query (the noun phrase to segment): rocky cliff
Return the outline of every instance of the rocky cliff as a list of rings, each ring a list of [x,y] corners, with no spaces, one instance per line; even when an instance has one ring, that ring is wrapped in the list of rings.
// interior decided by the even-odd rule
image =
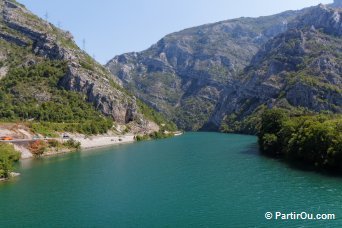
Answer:
[[[60,61],[66,64],[66,73],[59,81],[58,86],[64,89],[77,92],[85,95],[86,101],[92,104],[99,111],[104,115],[111,118],[118,124],[129,124],[133,123],[139,129],[151,129],[155,130],[159,127],[147,120],[141,112],[137,104],[136,98],[129,95],[123,89],[107,70],[91,58],[74,43],[72,35],[35,16],[22,5],[14,1],[8,0],[0,0],[0,40],[2,43],[0,53],[0,78],[5,77],[8,71],[15,66],[21,65],[26,66],[34,65],[46,60],[55,61]],[[20,59],[17,65],[13,64],[14,59]]]
[[[342,113],[342,77],[341,58],[342,48],[341,44],[342,38],[340,34],[341,30],[340,11],[320,5],[313,8],[305,14],[295,19],[291,24],[289,30],[269,40],[252,59],[251,63],[237,79],[234,83],[228,86],[222,96],[209,125],[218,127],[224,125],[229,128],[233,123],[233,131],[238,129],[249,132],[253,132],[255,126],[250,126],[259,111],[266,107],[271,108],[275,107],[287,109],[293,112],[316,112],[328,111],[336,113]]]
[[[226,128],[227,131],[236,131],[253,132],[255,128],[254,124],[259,112],[266,107],[281,107],[298,112],[307,110],[314,112],[326,111],[341,112],[341,37],[341,13],[339,9],[321,5],[297,11],[291,11],[269,17],[251,18],[243,18],[211,24],[189,29],[169,35],[164,38],[147,50],[140,53],[130,53],[115,57],[107,65],[111,72],[119,77],[125,87],[160,111],[165,113],[181,127],[189,130]],[[333,7],[338,7],[341,1],[335,1]]]
[[[163,112],[182,128],[189,130],[197,130],[203,127],[214,110],[220,98],[220,95],[225,88],[248,64],[263,44],[276,35],[285,31],[288,25],[300,12],[290,11],[274,16],[255,18],[242,18],[210,24],[188,29],[167,36],[147,50],[140,53],[130,53],[115,57],[106,65],[114,75],[118,76],[124,86],[157,110]]]

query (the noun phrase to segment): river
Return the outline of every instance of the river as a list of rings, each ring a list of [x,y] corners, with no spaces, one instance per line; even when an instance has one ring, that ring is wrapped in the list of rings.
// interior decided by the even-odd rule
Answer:
[[[150,141],[64,155],[41,159],[22,161],[16,169],[23,175],[8,182],[0,183],[0,227],[212,227],[333,227],[342,227],[342,179],[294,169],[286,164],[276,160],[259,156],[256,137],[250,136],[213,133],[188,133],[182,136],[164,140]],[[336,220],[275,220],[275,212],[290,213],[335,213]],[[265,219],[265,212],[272,212],[273,218],[269,220]]]

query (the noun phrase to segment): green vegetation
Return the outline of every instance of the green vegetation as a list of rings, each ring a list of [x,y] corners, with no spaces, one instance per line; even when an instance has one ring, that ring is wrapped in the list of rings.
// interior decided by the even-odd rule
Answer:
[[[57,140],[53,139],[51,139],[46,141],[42,140],[39,140],[35,141],[30,144],[29,148],[31,152],[35,157],[39,157],[43,155],[44,155],[44,153],[50,150],[56,150],[57,152],[61,150],[78,150],[81,148],[81,144],[75,140],[73,139],[69,139],[69,140],[65,142],[61,142]]]
[[[181,105],[175,109],[174,120],[176,122],[180,129],[195,131],[200,130],[206,122],[207,122],[215,107],[213,101],[201,97],[192,96],[184,98]]]
[[[169,138],[173,136],[173,134],[167,133],[164,132],[164,131],[160,131],[158,132],[154,132],[150,134],[146,135],[137,135],[136,138],[137,141],[142,141],[158,139],[162,139]]]
[[[69,139],[68,141],[63,143],[63,146],[69,149],[74,149],[78,150],[82,147],[81,146],[80,142],[77,142],[77,141],[73,139]]]
[[[266,108],[266,106],[262,105],[256,109],[254,113],[241,120],[238,119],[239,114],[236,114],[226,115],[223,120],[220,127],[220,131],[226,133],[241,133],[255,135],[259,132],[260,128],[261,118],[261,114]]]
[[[163,130],[170,131],[175,131],[177,130],[177,126],[172,122],[165,119],[162,114],[159,113],[153,109],[147,106],[146,104],[139,100],[137,100],[137,103],[139,107],[140,112],[148,119],[156,123],[160,126],[161,126],[161,131],[165,131]]]
[[[10,176],[11,171],[13,170],[13,166],[14,162],[18,161],[20,157],[20,153],[16,151],[15,150],[13,146],[13,145],[8,144],[4,143],[0,143],[0,178],[9,178]]]
[[[332,115],[324,114],[309,116],[293,116],[287,115],[283,110],[277,109],[265,111],[262,116],[261,127],[259,135],[259,143],[262,153],[272,156],[280,156],[292,161],[303,163],[321,170],[326,170],[338,172],[342,172],[342,114]]]
[[[83,52],[83,54],[84,54],[81,62],[80,63],[83,67],[91,71],[94,71],[95,69],[95,65],[97,65],[96,61],[89,56],[86,52]]]
[[[31,124],[32,129],[37,133],[49,136],[54,136],[55,132],[61,132],[65,131],[72,132],[78,132],[86,134],[92,134],[105,133],[113,126],[113,122],[103,116],[93,108],[91,104],[87,103],[85,96],[79,93],[65,90],[58,86],[59,81],[66,74],[66,64],[61,61],[45,61],[32,66],[11,68],[6,77],[1,81],[0,90],[0,119],[6,121],[22,121],[30,119],[35,120]]]
[[[71,123],[67,123],[45,122],[36,122],[30,123],[28,124],[34,133],[43,135],[49,137],[55,137],[59,136],[55,133],[57,132],[61,132],[80,133],[88,135],[103,134],[107,132],[108,130],[112,128],[113,124],[113,122],[109,119],[103,118],[99,118],[96,122],[96,120],[83,121],[78,123],[77,122]]]

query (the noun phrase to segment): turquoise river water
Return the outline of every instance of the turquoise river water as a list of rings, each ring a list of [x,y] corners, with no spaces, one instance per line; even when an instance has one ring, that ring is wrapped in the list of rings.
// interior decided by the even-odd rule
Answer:
[[[18,167],[21,176],[8,182],[0,183],[0,227],[181,227],[342,227],[342,179],[294,169],[279,161],[259,156],[256,137],[213,133],[188,133],[182,136],[170,139],[137,143],[35,160],[23,160]],[[330,213],[335,215],[335,220],[285,220],[275,219],[275,212],[289,213],[294,212],[299,213],[304,212],[316,214]],[[265,217],[265,212],[271,212],[274,217],[268,221]]]

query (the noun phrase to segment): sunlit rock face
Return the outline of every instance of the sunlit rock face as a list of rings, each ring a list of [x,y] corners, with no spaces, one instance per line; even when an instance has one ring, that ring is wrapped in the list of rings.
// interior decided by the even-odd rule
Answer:
[[[342,29],[341,22],[341,11],[329,5],[319,5],[298,11],[291,11],[268,17],[235,19],[188,29],[167,36],[147,50],[139,53],[129,53],[118,56],[111,60],[107,65],[111,72],[122,80],[124,86],[153,107],[169,116],[182,128],[189,130],[218,130],[224,120],[231,119],[240,122],[257,117],[257,113],[265,107],[279,107],[291,110],[305,109],[315,112],[327,111],[334,112],[341,112],[342,103],[341,90],[341,61],[340,54],[342,49],[341,42]],[[334,6],[340,5],[341,1],[335,1]]]

